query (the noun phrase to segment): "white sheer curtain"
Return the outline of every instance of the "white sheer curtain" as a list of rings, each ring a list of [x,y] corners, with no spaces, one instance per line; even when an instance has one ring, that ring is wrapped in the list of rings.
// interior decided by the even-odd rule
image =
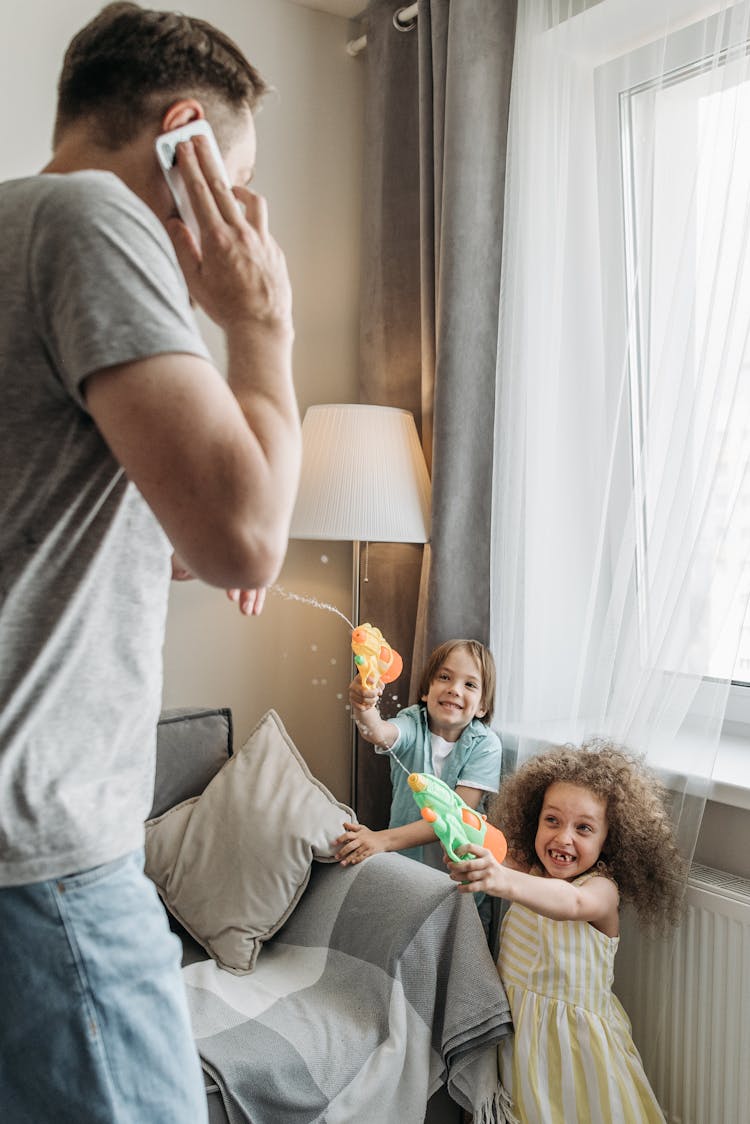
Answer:
[[[699,4],[692,0],[605,0],[592,4],[525,0],[519,6],[510,117],[496,423],[492,644],[499,661],[499,715],[505,742],[523,758],[548,743],[605,735],[649,756],[676,792],[675,812],[684,853],[691,857],[709,787],[731,681],[747,675],[748,558],[750,554],[750,253],[750,4]]]

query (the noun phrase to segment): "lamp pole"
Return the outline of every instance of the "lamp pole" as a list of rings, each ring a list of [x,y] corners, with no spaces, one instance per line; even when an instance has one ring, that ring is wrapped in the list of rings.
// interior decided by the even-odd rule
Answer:
[[[352,541],[352,623],[355,628],[360,622],[360,542],[429,542],[430,512],[430,481],[412,413],[395,407],[348,403],[313,405],[306,412],[302,426],[303,455],[299,489],[290,529],[290,537]],[[358,766],[358,730],[352,714],[350,803],[357,810]],[[374,487],[374,465],[379,469],[378,484]]]
[[[355,628],[359,625],[360,601],[360,540],[352,540],[352,623]],[[352,743],[351,748],[351,802],[352,808],[357,814],[358,784],[358,729],[353,710],[351,716]]]

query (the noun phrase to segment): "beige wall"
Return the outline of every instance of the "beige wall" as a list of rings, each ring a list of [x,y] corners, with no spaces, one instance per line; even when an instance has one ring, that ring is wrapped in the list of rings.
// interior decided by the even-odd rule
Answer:
[[[356,400],[362,133],[362,65],[344,51],[350,28],[346,20],[276,0],[212,0],[211,5],[194,3],[185,8],[194,14],[203,14],[232,34],[277,92],[266,101],[258,118],[257,189],[268,197],[270,226],[286,253],[294,290],[295,322],[295,379],[302,414],[308,405],[319,402]],[[346,625],[335,615],[272,595],[260,619],[242,619],[221,593],[202,587],[173,587],[165,648],[165,706],[202,702],[232,706],[238,745],[269,706],[275,707],[314,773],[342,799],[348,796],[350,728],[344,698],[350,677],[349,638]],[[291,543],[279,583],[283,588],[335,604],[349,617],[351,602],[351,546],[347,543]],[[221,347],[208,326],[207,338]]]
[[[215,23],[232,35],[277,91],[265,103],[257,119],[259,149],[255,186],[268,198],[271,228],[286,252],[295,295],[295,376],[301,410],[316,402],[356,400],[362,132],[362,65],[347,55],[348,21],[279,0],[208,0],[178,4],[174,6]],[[349,780],[349,720],[344,701],[350,670],[347,626],[336,616],[272,596],[262,618],[243,620],[221,593],[196,584],[173,588],[165,647],[164,705],[212,704],[232,706],[238,743],[269,706],[275,707],[316,774],[340,797],[347,796]],[[64,48],[75,31],[104,5],[94,0],[1,0],[0,81],[5,109],[0,118],[0,173],[4,179],[37,171],[49,156],[56,83]],[[292,543],[280,581],[286,588],[336,604],[349,616],[351,601],[350,544]],[[209,324],[204,331],[219,363],[224,362],[220,338]]]

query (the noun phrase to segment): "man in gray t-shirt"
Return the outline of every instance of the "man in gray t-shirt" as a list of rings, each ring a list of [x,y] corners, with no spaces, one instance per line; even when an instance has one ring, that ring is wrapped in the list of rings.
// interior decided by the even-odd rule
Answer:
[[[77,35],[68,49],[61,78],[52,159],[42,174],[0,185],[0,573],[0,1008],[0,1102],[13,1120],[201,1121],[205,1105],[171,939],[160,907],[142,873],[143,822],[151,803],[167,588],[173,562],[216,586],[252,591],[272,582],[283,560],[299,464],[299,422],[291,375],[291,295],[284,259],[268,231],[264,201],[247,190],[255,159],[254,108],[266,86],[232,42],[203,21],[120,3],[109,6]],[[213,122],[239,207],[214,170],[210,149],[199,139],[178,149],[178,163],[199,221],[201,250],[180,221],[155,156],[155,137],[204,116]],[[191,300],[199,302],[227,335],[227,380],[216,371],[193,320]]]
[[[158,522],[107,446],[86,405],[86,381],[93,372],[162,353],[208,357],[193,320],[185,285],[168,235],[153,213],[111,172],[83,171],[61,176],[42,175],[0,185],[0,225],[13,233],[0,254],[0,338],[5,342],[0,374],[3,455],[0,465],[0,570],[2,574],[0,719],[0,885],[14,885],[56,877],[108,861],[142,844],[142,825],[151,805],[154,738],[161,688],[160,661],[171,550]]]

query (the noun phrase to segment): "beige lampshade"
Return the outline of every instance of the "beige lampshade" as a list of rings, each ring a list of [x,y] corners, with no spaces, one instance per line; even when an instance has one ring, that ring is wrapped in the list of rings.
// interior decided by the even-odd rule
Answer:
[[[385,542],[428,542],[430,535],[430,482],[413,416],[409,411],[389,407],[353,404],[327,404],[309,407],[305,415],[302,427],[303,452],[300,485],[290,531],[291,538]]]

